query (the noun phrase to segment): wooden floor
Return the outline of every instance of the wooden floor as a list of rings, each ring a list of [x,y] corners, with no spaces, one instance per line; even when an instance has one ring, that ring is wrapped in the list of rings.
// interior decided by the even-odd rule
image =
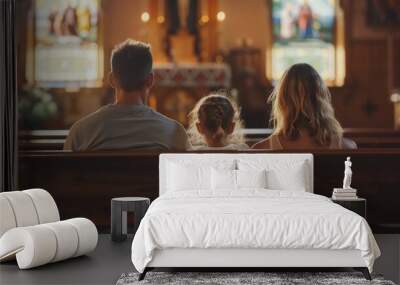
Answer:
[[[33,284],[99,284],[115,284],[122,273],[135,271],[130,258],[132,237],[125,241],[120,243],[111,242],[109,235],[99,235],[99,242],[96,250],[87,256],[80,257],[28,270],[19,270],[17,266],[16,262],[9,262],[0,265],[0,285]]]

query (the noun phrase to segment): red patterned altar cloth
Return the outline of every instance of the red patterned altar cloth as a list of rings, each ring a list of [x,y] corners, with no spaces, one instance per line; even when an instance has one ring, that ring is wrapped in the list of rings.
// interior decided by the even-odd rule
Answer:
[[[178,87],[188,87],[229,88],[231,84],[231,71],[229,66],[225,64],[207,63],[199,64],[158,64],[154,66],[155,82],[156,86]]]

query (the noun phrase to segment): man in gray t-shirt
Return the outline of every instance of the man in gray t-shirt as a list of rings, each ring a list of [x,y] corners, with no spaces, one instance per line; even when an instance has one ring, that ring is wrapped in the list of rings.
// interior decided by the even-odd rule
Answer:
[[[184,150],[190,147],[186,132],[181,124],[159,113],[145,105],[147,95],[153,84],[154,78],[152,71],[152,57],[149,45],[137,41],[127,40],[113,50],[111,58],[111,71],[109,75],[110,84],[115,89],[115,104],[105,106],[75,123],[71,129],[64,145],[65,150],[79,151],[98,150],[137,149],[166,150]]]

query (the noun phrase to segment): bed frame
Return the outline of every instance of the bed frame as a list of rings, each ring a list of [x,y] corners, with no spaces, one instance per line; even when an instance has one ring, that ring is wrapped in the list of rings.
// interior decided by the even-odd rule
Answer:
[[[361,271],[367,280],[371,280],[371,276],[359,250],[340,250],[318,249],[278,249],[218,248],[203,249],[185,248],[171,248],[169,249],[156,250],[152,260],[145,269],[139,276],[139,280],[143,280],[147,272],[156,268],[228,268],[237,269],[237,271],[244,271],[256,268],[260,269],[265,268],[340,268],[346,267]],[[307,162],[309,167],[307,192],[313,192],[313,154],[234,154],[161,154],[159,161],[159,191],[160,195],[166,192],[165,188],[167,177],[167,160],[188,160],[205,159],[212,163],[212,159],[229,159],[253,156],[258,159],[264,156],[269,159],[302,160]]]
[[[147,272],[156,268],[234,268],[238,271],[244,271],[256,268],[326,268],[349,267],[362,272],[367,281],[372,279],[359,250],[331,250],[309,249],[239,249],[235,248],[219,249],[191,249],[171,248],[173,249],[156,250],[152,260],[140,275],[138,280],[143,280]]]

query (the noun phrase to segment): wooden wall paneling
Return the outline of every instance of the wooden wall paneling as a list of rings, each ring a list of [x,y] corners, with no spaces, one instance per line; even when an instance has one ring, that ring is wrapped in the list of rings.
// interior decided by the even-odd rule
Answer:
[[[60,210],[62,219],[80,216],[89,218],[102,228],[108,228],[110,223],[110,201],[112,197],[127,196],[142,196],[154,199],[158,196],[158,153],[74,153],[52,152],[29,152],[20,154],[19,173],[19,181],[20,189],[39,187],[46,189],[53,195]],[[398,205],[400,198],[400,178],[399,174],[400,149],[391,150],[319,151],[314,152],[314,193],[330,197],[334,187],[340,186],[343,180],[344,161],[350,154],[353,162],[353,181],[352,186],[358,189],[360,196],[367,199],[367,218],[375,233],[400,233],[400,209]]]
[[[350,60],[352,55],[351,52],[352,52],[351,47],[351,36],[352,38],[351,28],[353,25],[353,18],[351,14],[352,8],[352,1],[340,0],[339,0],[339,4],[344,13],[344,25],[345,29],[344,33],[345,47],[345,62],[346,66],[345,71],[346,71],[345,82],[345,86],[348,86],[351,82],[352,77],[350,72],[351,60]]]
[[[388,99],[390,77],[392,76],[390,66],[394,58],[390,57],[389,36],[394,32],[384,28],[372,28],[368,26],[366,16],[367,0],[353,1],[340,0],[340,3],[345,13],[346,35],[346,79],[344,88],[332,88],[333,102],[338,119],[342,123],[344,127],[376,127],[393,128],[393,110]],[[399,33],[394,33],[397,38]]]
[[[351,52],[352,56],[351,61],[350,71],[352,75],[352,87],[351,92],[353,92],[354,100],[347,106],[335,106],[337,109],[345,107],[348,115],[346,118],[345,127],[358,127],[367,125],[372,128],[379,127],[391,126],[393,113],[389,99],[389,95],[387,91],[387,68],[388,64],[387,59],[387,44],[386,40],[352,40]]]
[[[153,157],[140,157],[140,159],[132,159],[128,157],[118,156],[106,162],[103,157],[89,156],[76,160],[78,156],[34,156],[21,159],[20,170],[20,189],[32,188],[32,185],[46,189],[52,194],[60,210],[61,218],[65,219],[80,216],[88,218],[96,222],[101,227],[110,224],[110,202],[112,197],[131,196],[142,196],[156,199],[158,191],[158,159]]]
[[[400,37],[398,37],[393,40],[393,49],[392,47],[393,53],[393,66],[392,64],[393,70],[393,84],[395,88],[400,89]]]

